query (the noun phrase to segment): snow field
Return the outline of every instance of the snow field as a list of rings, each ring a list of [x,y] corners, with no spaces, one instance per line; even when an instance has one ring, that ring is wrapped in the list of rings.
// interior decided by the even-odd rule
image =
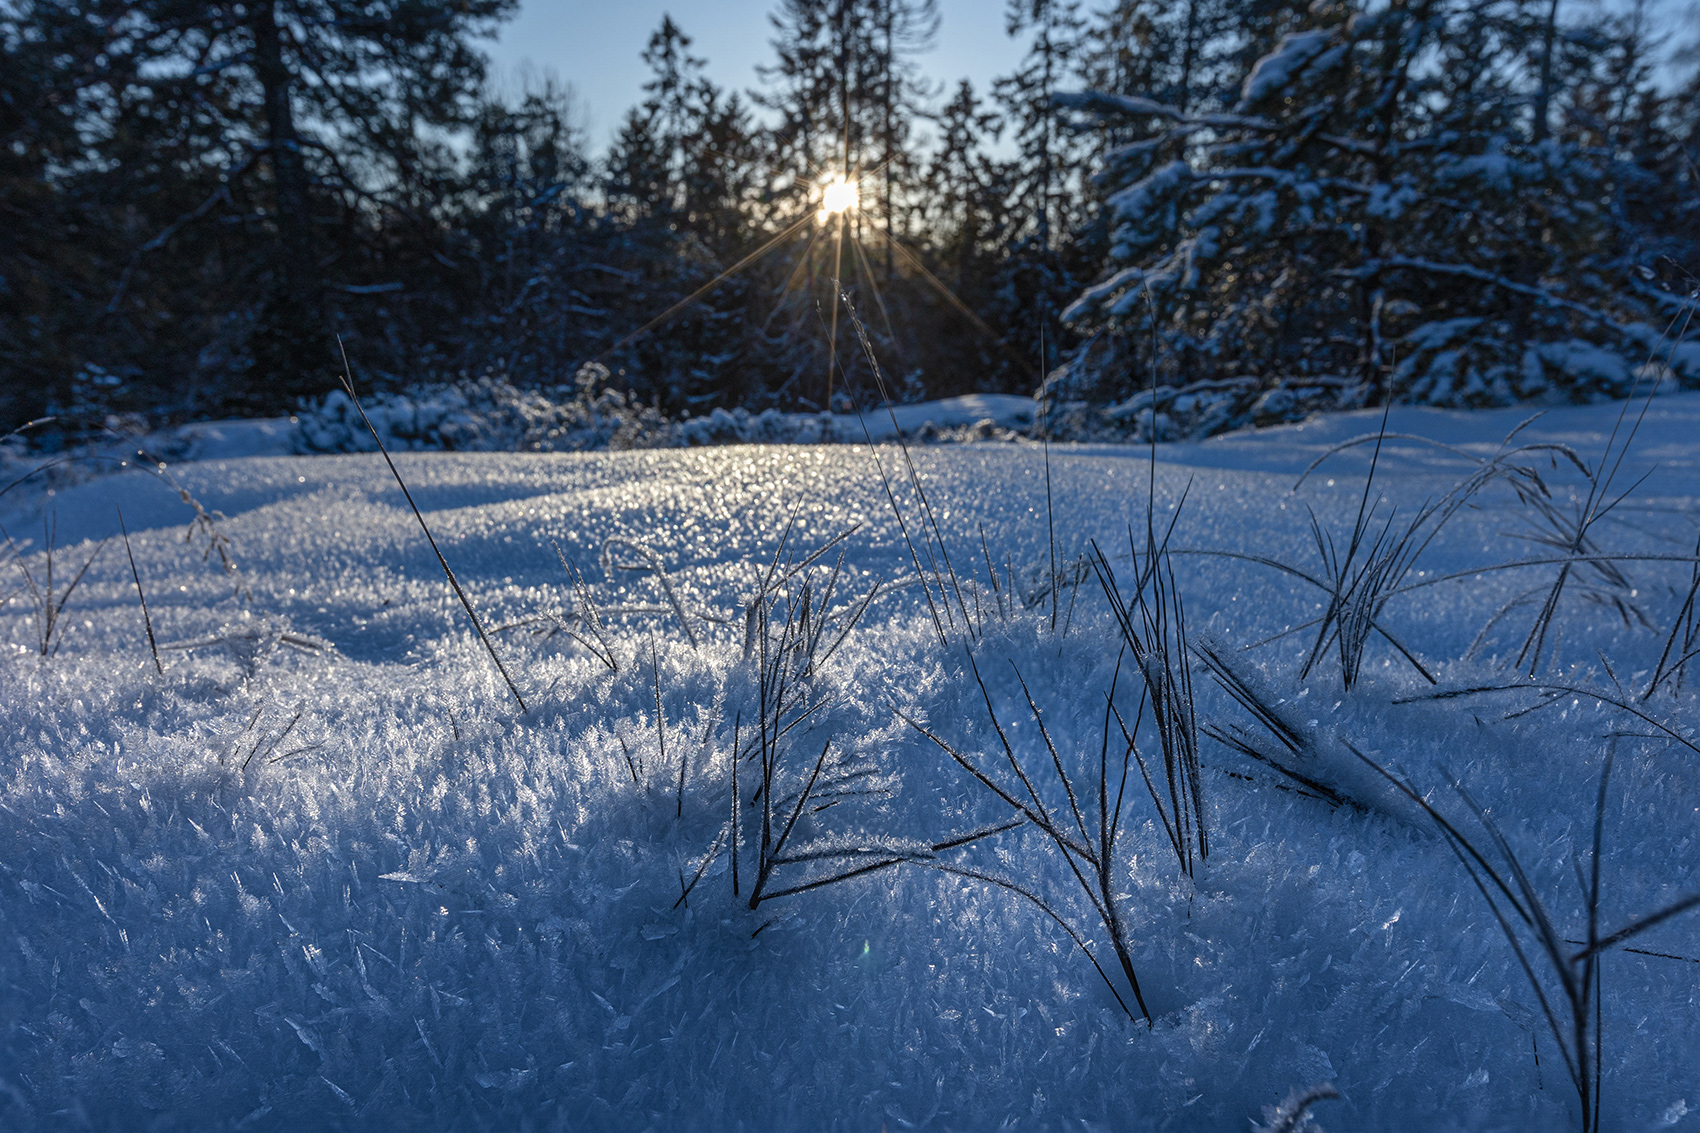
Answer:
[[[818,597],[843,552],[830,623],[880,579],[892,583],[815,673],[787,670],[807,714],[781,741],[775,812],[785,818],[824,744],[843,797],[799,818],[791,848],[921,847],[1009,816],[1008,808],[896,715],[900,709],[1014,784],[967,659],[971,650],[1006,733],[1051,809],[1067,810],[1016,676],[1019,669],[1077,786],[1092,781],[1119,644],[1095,580],[1060,592],[1065,633],[1050,630],[1044,462],[1032,445],[916,449],[915,460],[979,629],[967,636],[956,612],[941,645],[867,447],[773,447],[562,455],[430,454],[397,459],[441,546],[492,627],[576,602],[550,540],[581,569],[607,619],[616,672],[569,639],[512,628],[493,636],[531,709],[521,715],[477,642],[383,463],[374,455],[215,461],[172,468],[232,541],[247,599],[182,529],[191,515],[174,493],[140,473],[102,479],[12,506],[3,521],[20,541],[54,513],[63,562],[86,557],[121,502],[160,643],[166,675],[154,673],[122,544],[108,544],[69,603],[59,655],[38,660],[26,594],[0,611],[0,973],[0,1118],[13,1128],[1238,1129],[1294,1087],[1332,1081],[1344,1097],[1314,1110],[1328,1128],[1516,1129],[1576,1126],[1577,1102],[1527,980],[1485,904],[1428,819],[1343,754],[1346,740],[1402,772],[1462,826],[1453,776],[1492,812],[1570,936],[1586,932],[1572,859],[1586,862],[1606,734],[1622,731],[1606,810],[1603,921],[1608,928],[1700,888],[1700,754],[1595,699],[1570,696],[1529,714],[1530,692],[1396,703],[1431,686],[1379,641],[1350,693],[1328,660],[1301,681],[1307,633],[1238,651],[1320,614],[1319,591],[1240,559],[1176,556],[1194,641],[1214,640],[1314,738],[1320,776],[1368,805],[1331,808],[1214,740],[1201,739],[1211,857],[1188,882],[1136,777],[1128,789],[1118,896],[1155,1026],[1130,1020],[1057,923],[1011,892],[907,863],[748,909],[759,825],[758,762],[744,758],[739,897],[723,851],[678,901],[730,817],[733,735],[747,752],[761,697],[759,648],[746,657],[745,609],[782,544],[796,557],[859,525],[807,572]],[[1158,516],[1185,497],[1173,546],[1254,553],[1314,568],[1307,504],[1338,540],[1356,513],[1368,452],[1343,453],[1292,492],[1298,473],[1331,444],[1376,426],[1362,414],[1158,450]],[[1700,1103],[1697,922],[1675,918],[1604,962],[1604,1128],[1681,1127]],[[1394,597],[1384,617],[1446,689],[1505,682],[1535,607],[1514,608],[1467,659],[1480,629],[1556,567],[1482,573]],[[1560,608],[1555,683],[1644,690],[1689,582],[1687,563],[1627,563],[1649,629],[1576,591]],[[1700,395],[1657,400],[1624,469],[1658,468],[1595,534],[1612,552],[1692,553]],[[1057,446],[1050,458],[1060,554],[1066,566],[1097,541],[1126,578],[1127,525],[1143,526],[1148,472],[1144,450]],[[1029,825],[938,856],[1029,886],[1107,956],[1105,936],[1055,847]],[[1524,506],[1499,489],[1453,519],[1415,568],[1444,575],[1527,556]],[[1465,472],[1457,457],[1403,441],[1383,452],[1379,483],[1404,516]],[[1391,425],[1487,453],[1521,416],[1407,411]],[[1530,429],[1598,459],[1613,409],[1556,411]],[[693,649],[656,575],[600,561],[611,537],[658,553],[700,643]],[[1201,668],[1195,675],[1200,722],[1255,728]],[[1690,739],[1693,691],[1639,706]],[[911,534],[922,530],[895,448],[880,448]],[[1026,599],[1005,617],[988,585],[985,554]],[[822,875],[820,864],[777,867],[774,888]],[[805,576],[774,594],[773,639]],[[1132,720],[1135,675],[1123,662],[1116,701]],[[1564,499],[1578,483],[1542,465]]]

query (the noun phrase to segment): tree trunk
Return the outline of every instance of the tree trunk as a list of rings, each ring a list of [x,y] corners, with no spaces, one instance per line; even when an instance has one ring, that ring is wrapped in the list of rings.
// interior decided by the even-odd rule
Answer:
[[[1552,90],[1553,55],[1556,37],[1556,19],[1560,0],[1551,0],[1543,31],[1539,86],[1536,95],[1532,128],[1532,140],[1537,143],[1546,140],[1550,132],[1550,106]]]
[[[884,248],[884,272],[886,288],[891,288],[894,271],[892,240],[895,236],[893,209],[893,176],[898,150],[895,119],[898,80],[895,55],[894,26],[896,0],[883,0],[883,34],[884,38],[883,77],[883,149],[884,167],[882,180],[884,221],[887,236]]]
[[[250,8],[256,72],[263,94],[267,160],[273,176],[275,243],[271,258],[272,290],[253,340],[254,368],[248,398],[256,407],[274,411],[288,408],[288,399],[319,392],[325,380],[327,329],[325,325],[307,173],[293,118],[290,91],[292,76],[283,58],[282,37],[273,0],[262,0]]]
[[[1197,50],[1198,0],[1188,0],[1185,30],[1185,36],[1180,83],[1179,109],[1183,114],[1189,111],[1191,78]]]
[[[282,289],[296,299],[307,299],[315,289],[316,268],[312,255],[312,232],[308,181],[293,117],[290,93],[291,76],[282,58],[281,36],[272,2],[261,2],[251,9],[257,74],[263,90],[268,162],[273,173],[278,243],[278,266]]]

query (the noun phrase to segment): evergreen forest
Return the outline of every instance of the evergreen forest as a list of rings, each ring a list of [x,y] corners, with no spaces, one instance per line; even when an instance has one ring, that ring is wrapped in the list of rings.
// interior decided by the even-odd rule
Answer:
[[[0,0],[0,426],[51,416],[53,438],[227,416],[283,416],[334,389],[346,355],[364,388],[395,391],[483,381],[545,392],[572,389],[592,362],[625,397],[675,419],[728,407],[815,411],[977,392],[1045,393],[1058,421],[1119,420],[1141,436],[1175,426],[1185,390],[1214,391],[1269,418],[1322,391],[1337,404],[1507,405],[1624,395],[1651,358],[1678,384],[1700,385],[1700,330],[1684,321],[1700,269],[1700,91],[1691,32],[1675,5],[1564,0],[1014,0],[986,11],[1026,47],[1019,66],[984,89],[937,80],[925,67],[940,24],[934,0],[774,0],[768,61],[751,91],[713,83],[684,22],[664,18],[642,54],[650,78],[605,150],[585,136],[567,76],[500,93],[482,49],[518,0]]]

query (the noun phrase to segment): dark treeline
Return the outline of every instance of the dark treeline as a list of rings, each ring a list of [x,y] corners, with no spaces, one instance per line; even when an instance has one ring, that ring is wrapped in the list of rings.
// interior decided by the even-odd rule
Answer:
[[[730,91],[711,82],[682,27],[665,19],[643,54],[651,77],[606,154],[592,154],[566,89],[545,80],[506,97],[493,92],[477,43],[515,10],[511,0],[0,0],[0,421],[54,414],[73,432],[128,413],[154,421],[288,410],[334,386],[341,335],[363,381],[383,388],[491,377],[523,387],[570,388],[583,362],[601,360],[629,394],[672,415],[726,405],[821,409],[872,389],[849,311],[832,302],[839,278],[899,400],[980,390],[1032,392],[1043,373],[1061,397],[1105,405],[1146,385],[1236,380],[1264,389],[1308,375],[1449,405],[1617,392],[1656,349],[1681,380],[1700,382],[1700,342],[1679,323],[1700,249],[1700,83],[1682,74],[1675,27],[1642,5],[1604,9],[1575,0],[1119,0],[1097,8],[1068,0],[1011,0],[1003,18],[1026,58],[988,90],[931,83],[919,64],[938,32],[933,0],[779,0],[770,20],[771,56],[757,91]],[[818,215],[824,182],[845,168],[858,174],[860,205],[839,218]]]

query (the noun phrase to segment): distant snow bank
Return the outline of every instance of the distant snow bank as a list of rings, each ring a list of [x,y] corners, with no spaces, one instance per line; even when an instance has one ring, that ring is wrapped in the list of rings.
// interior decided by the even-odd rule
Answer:
[[[784,412],[718,408],[704,415],[675,419],[631,400],[620,390],[602,388],[593,377],[571,396],[559,398],[489,380],[415,394],[382,394],[365,400],[364,407],[374,428],[390,450],[423,450],[545,452],[697,447],[745,443],[853,443],[897,436],[924,441],[1010,440],[1030,430],[1034,416],[1034,400],[1016,395],[972,394],[915,404],[875,408],[861,414]],[[375,447],[355,405],[338,390],[295,418],[291,444],[298,453],[373,451]]]

